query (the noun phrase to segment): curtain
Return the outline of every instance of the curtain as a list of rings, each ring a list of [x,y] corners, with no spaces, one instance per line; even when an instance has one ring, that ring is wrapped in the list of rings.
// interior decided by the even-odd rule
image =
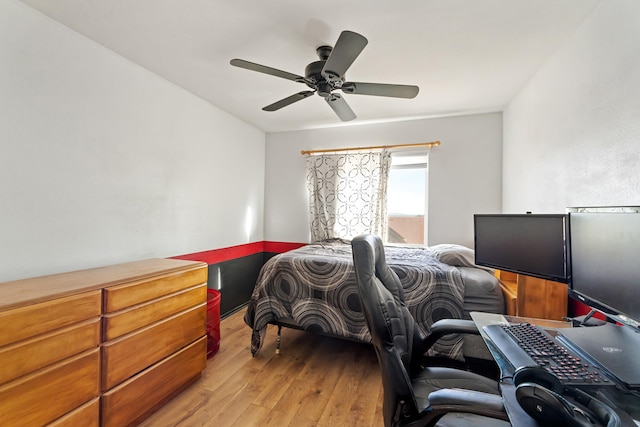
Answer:
[[[386,209],[386,196],[391,157],[388,149],[376,152],[313,155],[306,158],[308,192],[311,218],[311,237],[312,241],[336,238],[350,239],[360,234],[369,233],[376,234],[385,239],[387,230]]]

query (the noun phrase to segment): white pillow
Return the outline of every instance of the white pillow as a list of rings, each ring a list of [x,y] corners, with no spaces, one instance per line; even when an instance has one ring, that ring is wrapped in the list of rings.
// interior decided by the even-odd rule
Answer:
[[[475,264],[475,255],[474,250],[464,246],[455,244],[441,244],[429,247],[439,261],[448,265],[459,267],[472,267],[485,270],[493,274],[495,270],[485,267],[479,266]]]

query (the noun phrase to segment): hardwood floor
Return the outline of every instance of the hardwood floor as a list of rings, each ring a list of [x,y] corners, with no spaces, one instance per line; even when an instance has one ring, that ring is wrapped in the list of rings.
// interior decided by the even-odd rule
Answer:
[[[200,379],[142,423],[144,427],[189,426],[241,427],[254,426],[328,427],[333,426],[382,426],[382,387],[379,368],[374,349],[369,345],[324,337],[283,327],[280,355],[275,354],[277,327],[269,325],[263,347],[255,357],[251,357],[250,346],[251,329],[243,322],[244,309],[221,321],[221,343],[219,352],[210,359]]]

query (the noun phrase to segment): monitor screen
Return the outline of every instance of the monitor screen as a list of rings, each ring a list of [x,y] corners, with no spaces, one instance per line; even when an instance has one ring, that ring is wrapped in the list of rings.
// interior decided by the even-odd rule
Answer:
[[[640,213],[620,212],[594,212],[590,213],[570,213],[572,274],[570,289],[571,295],[589,306],[597,309],[619,321],[636,326],[640,319]]]
[[[475,262],[479,265],[565,283],[569,282],[570,272],[568,257],[568,218],[566,214],[478,214],[474,216],[475,252]]]

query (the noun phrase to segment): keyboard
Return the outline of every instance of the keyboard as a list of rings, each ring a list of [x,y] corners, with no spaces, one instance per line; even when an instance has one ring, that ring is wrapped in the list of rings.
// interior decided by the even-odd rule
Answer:
[[[537,366],[542,367],[556,376],[564,386],[616,385],[609,378],[593,365],[557,343],[547,332],[537,326],[526,323],[506,325],[502,324],[485,326],[483,329],[496,346],[514,368]]]

